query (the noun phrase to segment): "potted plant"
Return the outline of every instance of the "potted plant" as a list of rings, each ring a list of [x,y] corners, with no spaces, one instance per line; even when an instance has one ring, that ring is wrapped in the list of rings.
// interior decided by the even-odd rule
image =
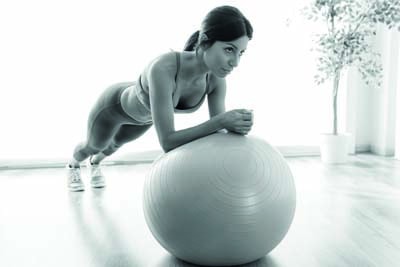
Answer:
[[[341,75],[348,67],[352,66],[356,67],[367,85],[377,87],[381,86],[383,74],[382,73],[383,69],[380,60],[380,54],[374,51],[371,44],[372,39],[376,34],[377,24],[381,23],[385,25],[390,29],[395,28],[400,31],[400,0],[361,0],[357,1],[349,0],[316,0],[301,10],[304,16],[310,20],[323,22],[326,26],[326,31],[322,33],[316,34],[314,40],[315,46],[314,50],[318,53],[317,62],[317,72],[314,77],[317,84],[321,84],[329,80],[332,82],[332,104],[333,112],[332,131],[328,134],[321,134],[321,157],[324,162],[331,163],[341,163],[347,161],[349,135],[338,132],[337,108],[338,92]]]
[[[380,87],[383,75],[382,72],[383,68],[380,62],[380,54],[374,51],[371,44],[372,39],[376,34],[377,24],[381,23],[385,25],[390,29],[395,28],[400,31],[400,0],[394,0],[316,0],[301,10],[308,20],[319,21],[326,25],[326,30],[322,33],[316,34],[314,40],[315,46],[314,50],[318,53],[317,62],[317,72],[314,77],[317,84],[321,84],[329,80],[332,82],[332,104],[333,112],[332,133],[322,135],[321,152],[321,157],[323,162],[332,163],[341,163],[347,161],[348,147],[348,135],[338,133],[337,108],[338,92],[341,75],[348,67],[352,66],[356,67],[367,85],[371,86]]]

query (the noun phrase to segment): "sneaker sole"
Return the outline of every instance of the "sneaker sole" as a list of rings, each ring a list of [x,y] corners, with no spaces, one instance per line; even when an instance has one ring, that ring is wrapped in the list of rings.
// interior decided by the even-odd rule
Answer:
[[[84,187],[77,187],[73,188],[75,187],[71,187],[68,189],[72,192],[75,192],[84,191]]]
[[[101,188],[105,187],[105,184],[91,184],[92,188]]]

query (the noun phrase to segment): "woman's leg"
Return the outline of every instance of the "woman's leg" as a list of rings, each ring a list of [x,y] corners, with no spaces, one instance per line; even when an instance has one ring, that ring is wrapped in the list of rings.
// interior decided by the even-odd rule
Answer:
[[[112,141],[106,149],[90,158],[90,165],[89,170],[90,168],[91,183],[92,187],[105,187],[105,178],[101,170],[99,165],[102,160],[106,157],[112,154],[118,150],[122,145],[128,142],[132,141],[136,139],[148,130],[152,125],[145,125],[141,126],[135,125],[122,125],[118,130],[114,136]]]
[[[120,105],[120,96],[125,88],[126,84],[117,84],[108,88],[98,99],[91,111],[88,119],[87,136],[86,141],[80,144],[74,149],[73,158],[69,163],[67,168],[68,184],[71,191],[80,191],[85,189],[81,179],[80,166],[81,162],[91,156],[98,154],[109,147],[121,126],[130,118],[122,112],[122,108]],[[104,187],[104,178],[102,175],[98,166],[92,166],[91,171],[92,181],[91,183],[93,187]]]
[[[92,165],[96,165],[100,164],[101,161],[109,155],[106,155],[102,152],[97,153],[99,154],[94,155],[90,158],[90,162]]]
[[[136,139],[145,133],[152,125],[122,125],[117,132],[109,146],[103,151],[91,157],[90,162],[95,165],[100,163],[103,159],[117,151],[121,146],[127,143]]]
[[[107,118],[98,117],[93,121],[89,120],[89,125],[88,129],[87,140],[76,147],[73,154],[73,159],[71,160],[69,165],[72,167],[79,167],[80,163],[89,157],[95,155],[99,153],[105,149],[111,144],[116,133],[120,127],[120,125],[113,123]]]
[[[100,153],[91,158],[91,164],[98,164],[106,157],[112,154],[118,150],[121,146],[138,138],[144,134],[153,124],[145,125],[130,125],[126,124],[121,126],[116,133],[108,147]]]
[[[77,146],[74,152],[73,160],[71,160],[67,169],[68,175],[68,186],[71,191],[80,191],[84,190],[84,185],[81,179],[80,166],[81,162],[90,156],[98,153],[107,147],[111,142],[120,125],[112,121],[112,117],[108,116],[103,116],[106,110],[102,110],[93,120],[92,116],[89,116],[89,124],[87,137],[87,141]],[[91,173],[92,179],[91,183],[93,187],[104,187],[105,185],[104,178],[99,168],[96,175],[93,169],[91,169]]]
[[[79,164],[90,156],[97,154],[107,148],[112,141],[114,136],[120,127],[124,122],[125,118],[120,114],[119,107],[119,99],[124,87],[120,83],[115,85],[111,86],[102,93],[93,107],[88,118],[87,131],[87,137],[85,142],[81,143],[74,148],[73,159],[68,163],[72,167],[79,167]]]

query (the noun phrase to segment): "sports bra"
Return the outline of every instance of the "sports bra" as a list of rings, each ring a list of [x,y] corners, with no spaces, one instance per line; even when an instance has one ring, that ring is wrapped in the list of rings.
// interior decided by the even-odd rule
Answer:
[[[141,82],[141,74],[138,79],[136,88],[135,89],[137,97],[139,101],[149,112],[151,112],[150,99],[148,90],[146,90],[143,86]],[[192,107],[183,109],[180,109],[175,106],[174,109],[176,113],[190,113],[196,111],[201,106],[204,101],[206,96],[209,92],[209,76],[207,73],[206,78],[206,89],[204,94],[200,100],[199,103]],[[173,93],[172,98],[173,96],[173,103],[177,103],[174,105],[178,105],[178,100],[176,99],[177,95],[177,94],[174,93],[177,91],[177,80],[180,69],[180,56],[179,52],[175,52],[176,57],[177,71],[175,75],[175,82],[176,86]]]

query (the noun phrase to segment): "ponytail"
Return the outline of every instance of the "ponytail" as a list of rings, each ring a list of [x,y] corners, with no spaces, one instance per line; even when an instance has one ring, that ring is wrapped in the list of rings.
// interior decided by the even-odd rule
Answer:
[[[187,41],[184,47],[184,51],[197,51],[198,48],[206,49],[213,45],[216,41],[220,41],[224,42],[231,41],[243,36],[246,36],[250,39],[252,39],[253,29],[247,18],[242,14],[240,10],[232,6],[221,6],[215,8],[208,13],[201,24],[201,30],[193,33]]]
[[[190,37],[186,43],[183,50],[186,51],[194,51],[196,48],[198,41],[200,32],[199,31],[195,31]]]

